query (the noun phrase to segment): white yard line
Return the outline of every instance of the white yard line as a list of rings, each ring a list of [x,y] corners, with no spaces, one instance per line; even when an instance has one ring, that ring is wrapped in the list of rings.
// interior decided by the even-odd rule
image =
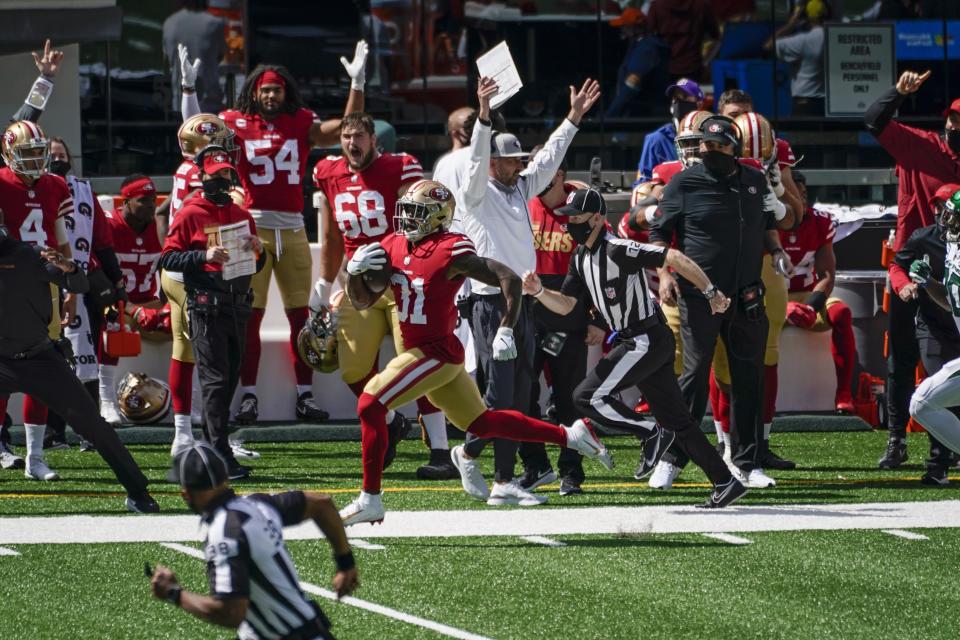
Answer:
[[[372,543],[360,538],[349,538],[349,541],[352,547],[360,549],[369,550],[385,550],[386,548],[384,545]]]
[[[492,640],[486,637],[403,612],[391,608],[350,596],[346,596],[338,602],[385,616],[413,625],[431,630],[443,635],[460,640]],[[306,592],[334,601],[338,601],[336,593],[313,584],[301,581],[299,586]],[[205,559],[203,552],[195,548],[176,543],[160,543],[163,546],[201,560]]]
[[[741,533],[768,531],[960,528],[960,500],[923,502],[809,505],[735,506],[717,510],[703,510],[688,506],[671,506],[511,509],[492,509],[461,511],[388,511],[383,525],[356,525],[348,530],[366,540],[397,537],[528,536],[546,536],[591,534],[634,535],[669,533]],[[167,516],[139,516],[73,516],[0,518],[0,545],[72,543],[166,542],[200,541],[198,517],[189,515]],[[286,539],[316,539],[323,536],[312,522],[285,529]]]
[[[525,541],[550,547],[567,547],[566,543],[544,536],[534,535],[529,536],[521,536],[521,539]]]
[[[15,550],[8,548],[4,547],[0,547],[0,556],[20,556],[21,554]]]
[[[703,536],[731,544],[736,545],[745,545],[753,543],[750,539],[721,532],[715,532],[713,533],[702,533]]]
[[[898,529],[887,529],[882,532],[894,536],[909,540],[920,541],[930,540],[927,536],[909,531]]]

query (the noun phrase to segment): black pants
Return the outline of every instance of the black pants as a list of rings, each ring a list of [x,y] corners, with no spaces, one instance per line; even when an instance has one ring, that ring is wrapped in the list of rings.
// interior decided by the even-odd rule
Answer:
[[[685,401],[698,427],[706,411],[709,393],[709,374],[718,337],[724,341],[730,368],[732,405],[731,428],[733,463],[747,473],[758,467],[763,439],[762,400],[764,396],[764,357],[768,326],[766,315],[761,307],[758,320],[748,320],[739,301],[734,301],[729,310],[720,316],[712,314],[709,302],[699,293],[684,294],[680,297],[681,337],[683,344],[683,371],[679,379],[679,385]],[[671,448],[663,459],[681,467],[686,465],[687,457],[678,449]]]
[[[146,489],[147,480],[136,463],[115,432],[102,418],[88,393],[60,354],[52,346],[32,357],[21,360],[0,358],[0,393],[7,394],[19,392],[31,395],[64,417],[78,435],[90,441],[114,472],[121,485],[132,495],[142,492]]]
[[[525,298],[518,322],[514,328],[514,337],[518,351],[518,358],[506,361],[493,360],[492,344],[506,309],[503,297],[498,294],[488,296],[472,295],[471,329],[484,386],[480,389],[487,407],[496,410],[512,409],[525,413],[529,410],[532,385],[535,342],[530,302]],[[494,451],[495,481],[508,482],[514,478],[514,470],[519,442],[498,438],[493,440]],[[465,452],[471,457],[478,457],[491,439],[477,438],[468,432],[466,436]]]
[[[597,423],[643,437],[649,433],[638,413],[619,399],[619,392],[634,385],[641,391],[658,423],[676,433],[676,446],[705,471],[709,479],[715,484],[729,481],[730,473],[716,449],[711,446],[687,407],[673,372],[675,343],[671,330],[664,324],[659,324],[643,334],[630,339],[618,339],[614,347],[597,365],[577,388],[574,395],[576,406],[581,413]]]
[[[941,369],[947,362],[960,357],[960,339],[954,331],[948,334],[932,328],[925,323],[921,315],[917,315],[916,324],[916,333],[921,361],[928,376],[932,375]],[[926,461],[927,470],[940,472],[944,471],[953,465],[954,457],[950,449],[946,447],[928,432],[929,442],[929,457]],[[951,410],[960,417],[960,406]]]
[[[188,298],[189,330],[195,356],[203,403],[204,434],[207,439],[228,462],[236,463],[228,441],[228,430],[230,405],[239,379],[240,365],[245,346],[246,325],[251,313],[250,305],[219,305],[213,312],[196,308]]]
[[[560,424],[568,426],[580,417],[574,402],[574,391],[586,375],[587,352],[585,323],[588,318],[581,302],[569,315],[580,319],[565,323],[542,305],[534,304],[534,318],[536,347],[534,357],[534,375],[531,391],[531,400],[528,415],[541,417],[539,375],[548,365],[552,382],[552,398]],[[582,462],[582,455],[571,449],[562,448],[558,457],[558,470],[561,477],[570,479],[579,484],[585,480]],[[544,443],[522,442],[519,448],[520,457],[525,469],[544,470],[551,468]],[[543,350],[544,339],[549,333],[558,331],[566,334],[566,339],[557,355],[552,355]]]
[[[904,302],[895,293],[891,293],[888,317],[888,351],[887,364],[888,372],[886,390],[888,410],[888,429],[891,437],[904,438],[910,417],[909,410],[910,400],[915,388],[915,374],[916,364],[920,356],[915,321],[918,306],[915,301]]]

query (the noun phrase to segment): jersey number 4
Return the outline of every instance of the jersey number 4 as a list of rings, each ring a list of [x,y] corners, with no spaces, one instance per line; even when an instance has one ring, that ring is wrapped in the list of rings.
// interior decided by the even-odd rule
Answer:
[[[263,185],[273,183],[278,172],[287,172],[287,184],[300,184],[300,170],[298,144],[295,139],[287,139],[277,151],[274,157],[263,155],[257,155],[257,149],[270,149],[272,144],[271,140],[247,140],[244,145],[246,157],[250,164],[262,169],[262,173],[250,173],[249,178],[254,185]]]
[[[43,227],[43,211],[40,209],[32,209],[24,220],[19,230],[19,234],[21,241],[38,246],[45,246],[47,242],[47,235]]]
[[[407,322],[411,324],[425,325],[428,321],[423,311],[424,301],[424,278],[417,278],[410,280],[404,273],[394,273],[391,278],[391,282],[399,286],[401,290],[401,301],[398,308],[398,317],[401,322]]]
[[[334,204],[336,220],[343,236],[347,238],[356,238],[362,234],[371,238],[375,238],[385,234],[390,228],[386,217],[384,197],[378,192],[371,190],[365,190],[357,193],[351,192],[343,192],[336,195]]]

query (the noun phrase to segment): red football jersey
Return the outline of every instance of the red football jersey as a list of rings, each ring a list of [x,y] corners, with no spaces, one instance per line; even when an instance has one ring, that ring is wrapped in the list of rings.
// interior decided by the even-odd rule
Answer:
[[[832,243],[836,233],[837,225],[836,220],[828,213],[808,208],[798,228],[790,231],[779,230],[781,244],[795,266],[794,274],[789,283],[789,293],[811,291],[818,280],[815,268],[815,252],[824,245]]]
[[[566,231],[566,217],[558,218],[550,208],[538,196],[531,199],[528,204],[528,209],[533,232],[534,242],[536,253],[536,272],[540,275],[565,275],[568,271],[570,260],[577,245]],[[569,193],[576,190],[576,186],[569,184],[564,184],[564,192]]]
[[[258,114],[244,114],[235,110],[226,110],[219,115],[235,134],[237,144],[241,147],[237,169],[245,194],[243,209],[272,211],[301,216],[303,208],[302,182],[311,145],[309,134],[311,126],[320,120],[312,110],[302,108],[293,114],[282,113],[269,121]]]
[[[782,171],[783,168],[795,166],[798,162],[792,149],[789,143],[783,139],[777,138],[777,159],[779,167]]]
[[[654,168],[651,175],[651,182],[665,186],[669,183],[673,176],[682,171],[685,167],[681,161],[678,160],[661,163]]]
[[[173,177],[173,187],[170,195],[169,220],[170,224],[183,206],[189,195],[194,191],[202,188],[200,176],[200,168],[191,160],[184,160],[177,169]]]
[[[321,160],[315,165],[313,173],[314,183],[324,194],[330,206],[344,240],[345,255],[350,258],[358,247],[374,242],[394,233],[393,219],[395,212],[395,206],[401,186],[423,179],[423,170],[418,160],[413,156],[403,153],[383,153],[361,172],[354,172],[343,156],[329,156]]]
[[[72,215],[74,211],[73,200],[65,180],[59,176],[51,174],[45,174],[28,187],[9,167],[3,167],[0,171],[0,208],[4,213],[6,226],[13,237],[36,246],[44,246],[57,247],[56,230],[57,218],[67,215]]]
[[[457,318],[455,299],[465,278],[460,276],[449,280],[445,272],[457,256],[476,253],[473,243],[466,235],[450,232],[441,232],[430,235],[415,245],[408,242],[404,236],[394,234],[381,241],[389,257],[389,263],[392,269],[391,286],[397,305],[404,347],[408,349],[418,348],[430,357],[449,363],[462,363],[464,359],[463,345],[454,334]]]
[[[246,221],[249,225],[249,230],[252,235],[257,235],[256,224],[248,211],[231,202],[223,206],[218,206],[203,197],[190,198],[175,222],[171,225],[163,246],[163,254],[175,251],[204,250],[219,243],[218,237],[220,226]],[[202,266],[205,272],[215,273],[223,271],[223,265],[206,261]]]
[[[115,252],[122,271],[126,279],[126,291],[131,302],[144,303],[157,297],[157,280],[155,276],[162,249],[159,239],[155,219],[139,234],[126,223],[119,209],[107,214],[113,238]]]

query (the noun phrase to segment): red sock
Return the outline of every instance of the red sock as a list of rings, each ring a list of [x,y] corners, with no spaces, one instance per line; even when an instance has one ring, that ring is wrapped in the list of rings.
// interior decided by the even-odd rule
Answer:
[[[184,362],[171,358],[168,374],[168,380],[171,392],[173,411],[175,415],[187,415],[191,414],[192,392],[192,379],[194,368],[194,363]]]
[[[253,308],[252,313],[247,325],[246,334],[245,350],[241,366],[240,377],[242,386],[256,386],[261,350],[260,329],[266,309]]]
[[[721,391],[716,381],[714,370],[711,368],[709,379],[709,401],[714,421],[721,421],[720,398]]]
[[[418,410],[421,415],[428,415],[440,412],[440,409],[435,406],[428,400],[426,396],[422,396],[421,398],[417,399]]]
[[[378,368],[375,363],[374,366],[366,376],[360,380],[352,383],[348,383],[348,386],[358,399],[362,396],[365,386],[373,376],[377,374]]]
[[[849,391],[851,387],[854,365],[856,358],[856,342],[852,327],[852,314],[850,308],[842,303],[832,304],[827,309],[827,313],[832,329],[831,350],[835,364],[837,379],[837,389]]]
[[[46,405],[45,405],[29,395],[25,395],[23,406],[23,418],[25,424],[45,425],[47,422],[47,415],[48,413]]]
[[[388,443],[388,433],[386,421],[387,408],[373,395],[362,393],[359,398],[357,408],[361,426],[361,436],[363,479],[362,488],[365,493],[380,494],[384,460]]]
[[[312,385],[313,370],[300,359],[297,350],[297,337],[307,322],[309,317],[309,309],[305,307],[302,308],[287,309],[286,312],[290,329],[290,337],[289,341],[290,353],[294,368],[297,385]]]
[[[731,401],[730,392],[718,388],[719,398],[718,404],[719,405],[721,428],[723,432],[729,434],[731,427],[731,409],[732,405]]]
[[[765,392],[764,396],[763,417],[764,424],[768,424],[772,422],[775,412],[778,387],[778,365],[770,365],[764,367],[764,388]]]
[[[495,437],[525,442],[542,442],[551,443],[563,447],[567,445],[566,432],[562,427],[528,417],[517,411],[511,410],[487,410],[474,420],[469,426],[467,430],[478,437],[487,438]]]

